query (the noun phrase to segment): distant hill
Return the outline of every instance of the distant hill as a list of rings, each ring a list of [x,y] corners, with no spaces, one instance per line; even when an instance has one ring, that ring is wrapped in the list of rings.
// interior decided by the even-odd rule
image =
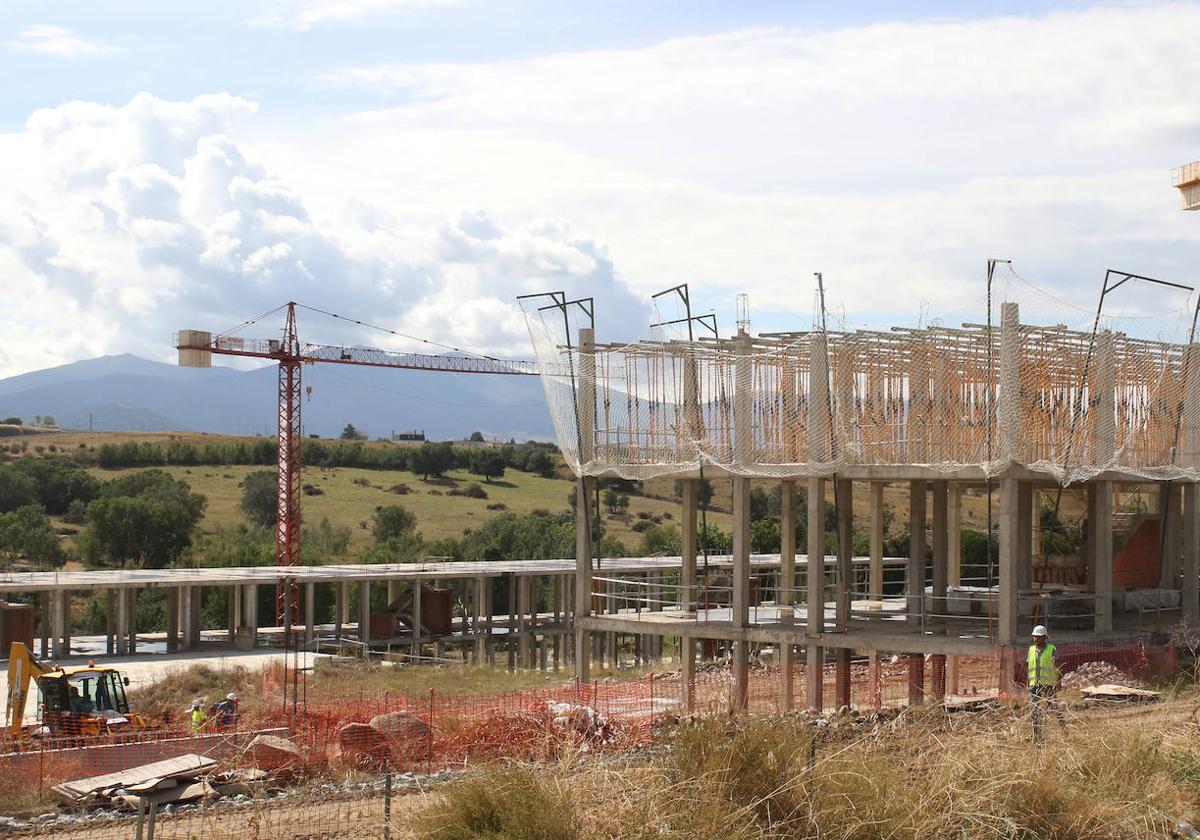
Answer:
[[[227,434],[275,434],[277,374],[275,365],[250,370],[182,368],[125,354],[85,360],[0,380],[0,417],[50,415],[64,428],[103,431],[198,431]],[[552,440],[553,430],[540,381],[535,377],[452,374],[317,364],[303,369],[303,383],[313,389],[304,399],[302,414],[305,433],[335,438],[348,421],[373,438],[404,430],[423,430],[430,439],[462,439],[477,429],[489,437]]]

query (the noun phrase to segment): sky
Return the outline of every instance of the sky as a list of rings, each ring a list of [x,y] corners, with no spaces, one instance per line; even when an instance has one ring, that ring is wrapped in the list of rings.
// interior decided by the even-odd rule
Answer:
[[[651,294],[687,282],[696,313],[715,312],[725,334],[733,327],[735,297],[747,293],[753,331],[808,329],[816,313],[814,273],[821,272],[835,326],[976,322],[985,316],[985,260],[1011,258],[1004,293],[1022,296],[1024,321],[1079,324],[1089,321],[1106,268],[1199,285],[1200,215],[1181,212],[1170,170],[1199,156],[1200,5],[1191,3],[913,2],[484,2],[480,0],[312,0],[16,3],[0,2],[0,377],[105,354],[128,352],[169,362],[176,329],[227,330],[290,299],[448,345],[521,358],[533,354],[516,295],[549,290],[595,297],[598,339],[629,339],[675,308],[651,309]],[[1107,306],[1169,333],[1190,302],[1163,290],[1130,283]],[[407,348],[413,344],[389,332],[352,330],[305,312],[302,339]],[[241,334],[269,338],[279,330],[276,314]]]

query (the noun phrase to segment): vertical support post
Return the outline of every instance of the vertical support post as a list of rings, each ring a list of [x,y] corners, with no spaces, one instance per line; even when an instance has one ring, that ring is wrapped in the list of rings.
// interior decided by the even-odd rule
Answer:
[[[335,641],[340,643],[343,633],[343,628],[345,623],[344,616],[345,586],[339,583],[334,583],[334,628],[333,632]]]
[[[51,613],[53,625],[52,638],[52,658],[60,659],[67,655],[64,648],[65,626],[65,613],[64,604],[68,601],[65,590],[58,589],[53,592]]]
[[[414,578],[411,582],[412,590],[412,648],[411,653],[414,663],[419,664],[423,647],[423,637],[424,633],[422,596],[424,587],[422,580]]]
[[[836,704],[839,709],[851,706],[851,659],[852,651],[847,648],[837,649],[836,657],[835,688]]]
[[[294,303],[289,302],[278,368],[277,484],[276,565],[284,567],[298,566],[301,562],[301,509],[300,502],[301,480],[301,369]],[[298,622],[297,603],[297,582],[293,576],[279,576],[276,586],[276,625],[282,628]],[[283,611],[289,604],[293,612],[286,619]]]
[[[106,654],[112,656],[116,651],[115,626],[115,591],[109,588],[105,593],[105,636]],[[43,621],[42,632],[43,637],[42,654],[43,658],[49,655],[44,640],[47,632]],[[45,592],[41,600],[43,611],[43,619],[45,616]]]
[[[837,599],[835,603],[835,625],[839,631],[847,631],[849,624],[849,615],[854,580],[853,565],[853,481],[846,479],[837,479],[835,498],[837,502]]]
[[[925,679],[924,656],[920,654],[911,654],[908,658],[908,700],[910,706],[920,705],[924,703],[925,697],[925,691],[924,687]]]
[[[1182,490],[1183,500],[1183,554],[1182,587],[1183,621],[1187,627],[1194,627],[1200,623],[1200,518],[1200,485],[1194,482],[1185,482]]]
[[[923,624],[926,562],[925,553],[926,484],[924,480],[910,480],[909,485],[909,500],[910,516],[909,521],[910,547],[907,567],[906,584],[907,624],[914,626]]]
[[[949,560],[948,538],[949,534],[949,486],[947,481],[933,481],[932,505],[932,610],[939,622],[944,621],[947,613],[946,599],[948,582]]]
[[[182,645],[184,650],[194,650],[196,645],[194,613],[195,609],[195,594],[196,588],[192,586],[185,586],[177,589],[180,611],[178,620],[182,630]]]
[[[1020,535],[1018,527],[1019,483],[1017,479],[1005,478],[1000,480],[1000,497],[998,553],[999,570],[998,609],[998,640],[1001,645],[1010,646],[1016,644],[1018,632],[1018,604],[1020,549]]]
[[[1096,482],[1097,491],[1096,508],[1096,519],[1092,532],[1095,536],[1096,578],[1095,582],[1096,604],[1095,633],[1108,633],[1112,631],[1113,543],[1113,483],[1109,481]]]
[[[474,622],[474,658],[477,665],[483,664],[486,659],[486,647],[488,632],[483,620],[487,607],[486,587],[489,579],[483,575],[475,578],[475,606],[476,618]]]
[[[1034,494],[1032,484],[1026,481],[1019,484],[1018,495],[1017,528],[1018,550],[1018,576],[1019,588],[1023,590],[1031,589],[1033,585],[1033,561],[1032,548],[1034,521],[1033,498]]]
[[[508,574],[507,579],[508,610],[507,659],[508,670],[513,671],[519,666],[518,647],[524,642],[518,616],[518,594],[520,587],[520,578],[514,574]]]
[[[796,581],[796,562],[795,481],[785,480],[780,483],[780,528],[781,540],[779,610],[779,619],[786,633],[790,633],[795,621]],[[779,644],[780,676],[781,683],[780,700],[781,711],[790,711],[794,705],[794,674],[795,646],[790,638],[786,638]]]
[[[364,580],[359,583],[359,627],[358,632],[359,640],[364,646],[364,654],[368,653],[371,642],[370,620],[371,610],[371,580]]]
[[[871,600],[879,600],[883,598],[884,590],[884,570],[883,561],[884,539],[884,504],[883,499],[885,483],[872,480],[869,484],[870,531],[869,538],[869,592]]]
[[[315,582],[305,582],[304,604],[305,622],[305,627],[304,642],[306,647],[310,646],[316,637],[315,624],[315,605],[316,599]]]
[[[806,635],[809,639],[806,654],[806,701],[809,708],[820,711],[823,707],[823,680],[824,652],[819,640],[824,631],[825,585],[825,555],[824,480],[819,478],[809,478],[807,495],[808,509],[806,575],[807,596]]]
[[[115,593],[116,611],[116,655],[125,655],[129,652],[128,641],[129,615],[129,602],[124,589],[116,589]],[[56,652],[57,656],[57,642],[55,642]]]
[[[733,479],[733,582],[731,623],[734,628],[747,628],[750,623],[749,606],[750,582],[750,479],[738,477]],[[734,642],[733,673],[734,684],[733,705],[736,710],[745,710],[748,701],[749,657],[749,642],[739,639]]]
[[[1160,589],[1179,589],[1181,526],[1179,485],[1174,482],[1160,482],[1160,519],[1162,530],[1160,545]]]
[[[137,601],[137,589],[132,587],[124,591],[129,603],[127,614],[128,618],[128,642],[127,651],[131,655],[136,653],[137,643],[137,613],[136,609]],[[64,643],[64,644],[69,654],[69,643]]]
[[[946,551],[948,564],[947,575],[947,584],[951,587],[957,587],[962,585],[961,572],[962,550],[961,500],[962,494],[962,485],[955,483],[949,483],[947,490],[947,538]]]
[[[167,589],[166,623],[166,646],[169,653],[177,652],[179,648],[179,638],[180,620],[182,608],[181,601],[181,589],[184,587],[172,586]]]
[[[531,668],[530,653],[533,640],[529,628],[528,618],[530,594],[529,590],[530,581],[528,576],[517,574],[514,579],[517,599],[516,609],[517,623],[516,627],[518,652],[517,657],[517,663],[519,668],[526,669]]]
[[[50,643],[53,607],[55,597],[53,591],[45,591],[41,593],[39,601],[40,619],[41,653],[43,658],[50,658],[52,655]],[[114,596],[113,590],[109,590],[109,604],[110,624],[112,619]],[[110,649],[109,653],[114,652]]]
[[[946,691],[946,666],[947,658],[945,655],[935,654],[930,657],[931,673],[931,694],[934,701],[941,702],[945,699]]]
[[[1020,396],[1021,387],[1020,370],[1020,321],[1018,304],[1011,302],[1001,304],[1000,367],[998,403],[997,407],[999,432],[999,460],[1004,461],[1018,461],[1021,429]]]
[[[592,613],[593,562],[592,521],[597,512],[592,510],[593,500],[594,478],[583,474],[584,466],[592,460],[595,430],[596,384],[594,331],[590,328],[580,328],[578,340],[579,352],[578,409],[577,413],[580,474],[577,479],[576,534],[575,652],[577,677],[584,684],[591,682],[591,634],[579,624],[589,619]]]
[[[244,609],[243,608],[243,587],[236,584],[230,587],[230,592],[229,599],[230,603],[229,618],[229,641],[232,643],[235,639],[237,631],[243,624]]]

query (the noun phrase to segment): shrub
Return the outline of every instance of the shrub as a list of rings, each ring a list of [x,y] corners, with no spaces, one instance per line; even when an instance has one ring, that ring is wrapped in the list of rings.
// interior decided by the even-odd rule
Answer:
[[[478,482],[471,482],[464,487],[463,494],[468,497],[479,499],[488,499],[488,494]]]
[[[418,837],[429,840],[574,840],[579,836],[581,822],[574,802],[564,781],[533,767],[511,767],[454,782],[444,788],[440,800],[418,817],[416,828]]]
[[[653,523],[647,520],[638,520],[632,524],[631,528],[634,532],[641,533],[647,531],[654,526]]]
[[[325,491],[317,486],[310,484],[303,484],[302,490],[306,496],[315,496],[324,495]]]
[[[393,484],[389,489],[389,492],[399,495],[406,495],[412,492],[410,487],[404,483]]]
[[[507,510],[507,506],[501,502],[495,503],[490,503],[486,506],[488,510],[502,511]]]

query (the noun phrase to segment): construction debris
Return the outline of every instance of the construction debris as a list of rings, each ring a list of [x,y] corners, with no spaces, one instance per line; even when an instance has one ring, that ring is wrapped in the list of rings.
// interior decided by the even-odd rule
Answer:
[[[1109,684],[1081,689],[1085,702],[1094,703],[1142,703],[1157,702],[1161,700],[1161,693],[1128,686]]]
[[[109,800],[118,795],[131,794],[146,794],[159,790],[176,787],[180,779],[194,780],[216,767],[216,761],[194,753],[182,756],[139,766],[121,771],[65,782],[55,786],[53,790],[69,802],[75,804],[89,804],[93,801]]]
[[[1145,685],[1140,681],[1107,662],[1099,661],[1090,661],[1083,663],[1068,673],[1064,675],[1060,682],[1060,688],[1067,689],[1080,689],[1103,685],[1116,685],[1134,688],[1141,688]]]
[[[257,768],[273,771],[294,771],[303,767],[306,762],[304,749],[292,741],[278,736],[268,735],[258,735],[247,745],[245,753]]]

